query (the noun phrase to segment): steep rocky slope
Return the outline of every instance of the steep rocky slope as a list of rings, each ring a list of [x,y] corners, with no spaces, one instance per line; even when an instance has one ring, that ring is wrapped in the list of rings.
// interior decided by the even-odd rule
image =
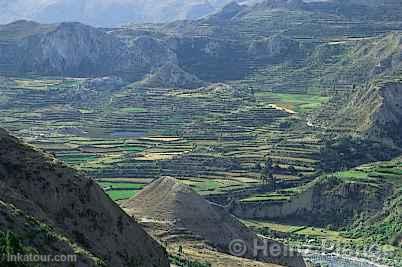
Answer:
[[[76,266],[101,266],[105,264],[102,260],[94,256],[87,250],[71,241],[66,237],[53,231],[51,226],[41,223],[14,206],[0,201],[0,236],[12,233],[15,238],[22,244],[19,244],[34,253],[31,254],[50,255],[77,255],[75,259]],[[12,251],[11,254],[22,253],[21,249],[18,245],[14,244],[14,247],[8,248]],[[1,257],[0,259],[0,265],[6,264]],[[0,251],[3,252],[2,244],[0,244]],[[32,240],[25,240],[29,238]]]
[[[13,244],[10,248],[10,254],[15,255],[23,252],[22,248],[29,249],[29,254],[48,255],[73,255],[76,257],[71,260],[70,264],[76,264],[76,266],[104,266],[105,262],[99,258],[96,257],[90,252],[69,239],[65,236],[55,232],[51,226],[38,221],[34,218],[28,215],[11,204],[0,201],[0,235],[11,235],[21,244]],[[0,258],[0,266],[6,266],[4,261],[4,259]],[[3,244],[4,243],[0,243],[0,251],[3,252]]]
[[[46,75],[80,76],[78,77],[93,76],[119,75],[129,80],[139,80],[153,69],[167,63],[177,64],[176,56],[162,41],[155,38],[140,35],[126,42],[104,31],[78,23],[64,23],[52,25],[43,25],[26,21],[19,21],[0,27],[0,72],[14,74],[23,73],[32,73]]]
[[[179,183],[174,178],[166,177],[155,181],[143,190],[135,197],[122,204],[123,208],[131,215],[144,221],[153,221],[163,225],[168,233],[172,235],[190,233],[193,237],[197,236],[221,251],[230,252],[230,245],[233,240],[243,240],[247,249],[243,256],[247,258],[255,258],[264,261],[289,266],[304,266],[303,259],[296,255],[290,256],[290,252],[280,244],[273,241],[268,241],[269,247],[275,244],[281,247],[282,252],[278,255],[264,255],[260,252],[256,258],[253,254],[254,240],[258,240],[262,242],[254,233],[242,224],[221,207],[208,202],[196,193],[189,187]]]
[[[273,35],[272,37],[259,39],[251,43],[248,49],[248,52],[250,56],[254,57],[258,60],[262,60],[266,62],[271,63],[277,61],[281,62],[285,57],[289,60],[293,60],[297,59],[297,55],[302,52],[300,47],[300,43],[293,39],[289,38],[279,35]]]
[[[369,83],[365,86],[356,89],[347,97],[343,103],[337,103],[338,110],[332,114],[328,114],[325,105],[320,115],[326,114],[325,119],[321,121],[324,128],[331,129],[344,127],[355,133],[365,136],[369,138],[393,143],[399,146],[402,146],[402,105],[402,81],[398,78],[390,78],[385,77]]]
[[[166,254],[162,248],[141,229],[139,225],[122,211],[116,204],[112,202],[94,181],[78,173],[52,157],[32,148],[7,134],[4,130],[0,130],[0,199],[2,207],[0,215],[0,226],[2,231],[12,231],[21,236],[25,244],[35,248],[40,252],[48,252],[52,254],[63,253],[74,251],[79,254],[79,262],[88,262],[89,267],[103,261],[108,266],[144,266],[155,267],[169,266]],[[49,241],[43,240],[44,232],[37,234],[39,227],[44,227],[53,234]]]
[[[329,69],[327,70],[328,75],[325,79],[332,80],[347,81],[351,83],[358,83],[362,81],[367,81],[379,75],[391,75],[401,69],[402,58],[401,54],[402,50],[402,36],[398,33],[389,33],[389,34],[375,38],[371,38],[367,40],[363,40],[348,48],[343,54],[340,61]]]
[[[402,145],[402,81],[395,80],[397,81],[383,81],[374,83],[366,90],[360,90],[355,94],[346,108],[342,112],[349,114],[353,114],[357,119],[357,129],[362,132],[367,134],[372,137],[391,139],[397,143]]]

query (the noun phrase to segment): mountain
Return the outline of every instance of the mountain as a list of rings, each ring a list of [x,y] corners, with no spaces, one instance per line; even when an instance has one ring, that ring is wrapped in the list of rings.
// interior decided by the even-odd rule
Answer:
[[[399,0],[364,1],[360,0],[248,0],[192,0],[188,1],[176,0],[150,0],[146,1],[142,0],[48,0],[18,0],[14,1],[0,0],[0,11],[2,15],[0,19],[0,23],[9,23],[16,20],[34,20],[43,23],[57,23],[69,21],[75,21],[95,26],[108,27],[117,26],[130,23],[161,23],[189,19],[198,19],[217,12],[226,5],[232,2],[236,2],[242,5],[252,6],[258,4],[258,8],[264,7],[277,8],[291,8],[311,10],[317,10],[350,16],[365,16],[369,17],[380,16],[385,19],[394,19],[402,8]],[[389,11],[383,14],[380,11],[386,7]]]
[[[103,191],[92,179],[86,177],[49,155],[45,154],[13,137],[4,130],[0,130],[0,229],[20,240],[23,246],[30,248],[38,254],[77,254],[79,266],[124,266],[165,267],[169,266],[167,255],[160,245],[145,233],[138,224],[122,211]],[[67,263],[60,266],[72,266]]]
[[[18,0],[14,1],[0,0],[0,11],[2,15],[0,19],[0,23],[9,23],[13,21],[22,19],[33,20],[43,23],[57,23],[70,21],[74,21],[96,26],[101,26],[106,27],[117,26],[129,23],[160,22],[168,22],[176,20],[193,19],[197,19],[217,11],[232,0],[169,0],[82,0]],[[257,1],[238,1],[244,4],[252,4]]]
[[[343,38],[341,36],[357,36],[363,32],[370,36],[402,27],[399,23],[374,23],[366,25],[367,18],[363,16],[351,17],[345,13],[335,12],[331,5],[341,5],[346,11],[349,1],[313,2],[273,0],[266,0],[254,6],[245,6],[233,3],[224,6],[222,10],[208,17],[194,21],[179,21],[166,24],[131,25],[114,29],[106,29],[96,28],[79,23],[41,24],[29,21],[20,21],[0,26],[0,73],[13,75],[30,73],[44,75],[56,75],[80,77],[91,76],[118,76],[130,81],[141,81],[153,74],[153,79],[159,79],[167,74],[179,74],[167,80],[167,86],[172,86],[172,81],[180,81],[184,73],[187,81],[189,77],[209,82],[244,79],[266,67],[284,65],[290,70],[295,69],[305,72],[320,72],[324,65],[324,76],[325,80],[344,79],[332,76],[344,70],[346,75],[358,76],[360,69],[354,68],[354,64],[368,65],[364,59],[369,58],[372,64],[377,64],[375,54],[386,54],[389,50],[381,51],[381,43],[367,41],[363,38],[354,42],[334,45],[327,40]],[[332,69],[327,69],[325,61],[314,65],[317,56],[326,61],[328,56],[340,62]],[[311,78],[304,78],[298,86],[308,87],[317,83],[317,74]],[[394,8],[371,8],[381,10],[385,13],[393,12]],[[374,53],[364,53],[364,46],[370,46]],[[330,49],[330,55],[322,55],[318,52]],[[359,6],[354,6],[348,11],[359,12]],[[296,74],[291,80],[297,81],[301,76]],[[167,71],[161,66],[175,66]],[[336,28],[331,21],[337,21]]]
[[[3,15],[0,23],[5,23],[20,19],[36,20],[45,23],[56,23],[68,21],[75,21],[97,26],[115,26],[131,22],[164,22],[178,19],[197,18],[205,15],[215,10],[207,0],[196,0],[186,1],[174,0],[166,1],[154,0],[150,1],[124,0],[67,0],[15,1],[6,1],[2,0],[0,3],[0,8]]]
[[[96,76],[117,75],[122,76],[129,80],[138,80],[155,68],[169,62],[173,63],[177,62],[175,55],[161,40],[146,36],[137,36],[128,43],[104,31],[79,23],[66,23],[45,25],[27,21],[18,21],[0,27],[0,64],[2,72],[11,73],[29,73],[83,77],[88,76]]]
[[[255,240],[262,242],[255,234],[231,215],[222,207],[211,203],[200,196],[188,186],[181,184],[174,178],[166,177],[155,181],[143,189],[138,195],[122,204],[122,207],[131,215],[144,220],[157,222],[159,226],[164,225],[168,234],[176,235],[179,233],[189,233],[194,237],[198,236],[219,250],[230,253],[230,245],[233,240],[242,240],[247,248],[243,256],[252,259],[256,258],[263,261],[289,266],[305,266],[303,259],[297,255],[291,256],[290,252],[282,245],[274,241],[268,240],[268,248],[275,245],[280,247],[281,255],[270,255],[266,256],[261,253],[256,257],[253,255]]]

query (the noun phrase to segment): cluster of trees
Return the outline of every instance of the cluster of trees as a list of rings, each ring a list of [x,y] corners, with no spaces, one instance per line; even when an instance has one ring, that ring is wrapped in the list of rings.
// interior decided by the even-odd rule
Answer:
[[[302,176],[302,174],[299,175],[297,169],[293,166],[291,165],[286,168],[283,168],[278,165],[274,165],[273,161],[271,158],[267,157],[266,158],[265,162],[257,162],[254,168],[258,171],[260,172],[260,178],[262,186],[266,189],[268,188],[274,191],[277,189],[277,177],[275,176],[275,172],[281,171],[280,172],[292,175],[297,175]]]
[[[341,170],[346,170],[369,162],[390,160],[401,152],[390,145],[362,137],[348,136],[338,138],[334,137],[327,137],[320,151],[320,169],[329,172],[333,172]]]
[[[273,161],[271,158],[267,158],[263,167],[260,163],[259,165],[259,169],[260,167],[261,173],[260,178],[264,187],[268,187],[271,186],[271,188],[274,192],[276,189],[276,178],[274,174],[274,170]]]
[[[10,262],[6,259],[8,255],[17,255],[18,253],[23,254],[31,254],[33,255],[38,253],[34,249],[24,246],[20,239],[13,233],[9,231],[5,232],[0,232],[0,266],[15,267],[27,267],[40,266],[34,263],[16,262]]]

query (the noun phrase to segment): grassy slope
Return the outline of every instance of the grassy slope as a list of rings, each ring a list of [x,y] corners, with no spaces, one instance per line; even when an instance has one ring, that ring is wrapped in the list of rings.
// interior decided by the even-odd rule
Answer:
[[[397,246],[401,246],[401,242],[402,226],[401,222],[402,216],[402,200],[401,196],[402,188],[402,158],[399,158],[392,161],[370,164],[361,166],[353,170],[334,174],[346,181],[350,182],[367,183],[375,185],[378,183],[389,183],[393,185],[393,193],[389,198],[389,200],[383,210],[371,218],[363,218],[355,223],[349,230],[352,236],[365,238],[373,242],[378,242],[392,244]]]

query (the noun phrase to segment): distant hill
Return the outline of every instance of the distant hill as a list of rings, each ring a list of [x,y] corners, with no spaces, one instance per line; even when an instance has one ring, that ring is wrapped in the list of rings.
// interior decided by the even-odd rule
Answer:
[[[19,250],[20,245],[38,254],[53,255],[61,254],[66,255],[76,254],[78,261],[76,266],[117,266],[169,267],[169,262],[166,253],[140,226],[120,209],[103,191],[93,180],[86,177],[57,160],[51,156],[43,153],[27,145],[0,129],[0,236],[7,235],[19,240],[19,246],[15,241],[10,249]],[[59,266],[72,266],[68,262]]]
[[[390,14],[399,8],[398,3],[390,0],[376,7],[358,2],[344,1],[304,2],[300,0],[267,0],[252,6],[246,6],[235,3],[228,4],[220,11],[210,16],[194,21],[180,21],[164,24],[131,24],[124,27],[111,29],[96,28],[79,23],[42,24],[29,21],[18,21],[5,25],[0,25],[0,73],[9,75],[32,74],[62,76],[85,77],[118,76],[130,82],[144,81],[143,85],[153,87],[190,86],[195,87],[204,82],[217,82],[246,79],[250,81],[257,76],[263,80],[271,76],[261,74],[269,69],[276,70],[284,68],[286,75],[275,75],[279,81],[272,85],[274,91],[292,87],[298,90],[320,86],[332,86],[334,81],[351,84],[363,82],[372,76],[386,73],[399,68],[400,59],[397,58],[400,42],[397,37],[383,37],[385,33],[402,29],[401,16],[384,18],[383,14]],[[280,84],[280,88],[275,88],[276,84]],[[375,40],[381,36],[382,40]]]
[[[363,0],[252,0],[189,0],[185,1],[175,0],[140,0],[58,0],[18,0],[12,1],[0,0],[0,11],[2,15],[0,19],[0,24],[9,23],[16,20],[34,20],[42,23],[79,22],[94,26],[109,27],[132,23],[162,23],[188,19],[198,19],[217,12],[226,5],[235,2],[244,5],[252,6],[256,4],[259,10],[262,6],[274,8],[300,8],[308,10],[317,10],[349,16],[362,16],[373,17],[378,16],[390,20],[395,18],[402,7],[400,1],[396,0],[367,1]],[[387,12],[383,12],[383,8],[388,8]]]
[[[295,253],[292,257],[284,246],[274,241],[268,241],[269,247],[275,244],[281,247],[282,251],[281,255],[276,256],[270,255],[266,256],[261,253],[256,257],[253,256],[254,241],[259,239],[256,234],[251,231],[221,207],[211,203],[205,200],[189,187],[180,183],[173,178],[165,177],[155,181],[142,190],[138,195],[122,204],[122,206],[129,214],[134,216],[140,220],[153,221],[159,225],[163,225],[168,234],[177,235],[181,232],[182,234],[189,233],[194,237],[199,237],[219,250],[225,252],[230,252],[230,245],[233,240],[243,240],[247,249],[243,256],[251,259],[255,258],[263,261],[292,267],[305,266],[303,259]]]
[[[115,26],[131,22],[164,22],[178,19],[195,18],[205,15],[213,11],[214,7],[206,0],[177,1],[177,0],[164,1],[156,0],[147,1],[127,0],[62,0],[20,1],[2,1],[0,3],[0,9],[2,9],[2,16],[0,23],[6,23],[20,19],[25,19],[36,20],[45,23],[56,23],[70,21],[75,21],[97,26]]]
[[[189,80],[211,82],[244,79],[262,69],[281,65],[290,70],[295,69],[304,73],[313,72],[308,78],[291,71],[285,72],[291,75],[295,73],[295,77],[288,78],[282,87],[310,87],[318,83],[344,79],[347,75],[363,79],[371,75],[370,71],[364,71],[378,64],[376,54],[380,55],[380,60],[398,48],[390,46],[382,51],[381,46],[400,42],[384,39],[381,44],[366,39],[394,30],[402,29],[402,21],[390,23],[384,20],[383,16],[374,16],[376,23],[367,23],[369,18],[365,16],[350,16],[335,7],[340,5],[350,12],[360,12],[360,6],[355,4],[349,8],[350,2],[346,1],[314,2],[271,0],[266,0],[254,6],[244,6],[234,3],[228,4],[220,11],[211,16],[195,21],[178,21],[166,24],[129,25],[121,28],[109,29],[96,28],[79,23],[42,24],[23,20],[0,26],[0,73],[10,75],[31,74],[82,77],[119,76],[131,82],[147,79],[147,84],[162,86],[164,81],[166,86],[181,85],[179,81],[185,76],[184,87]],[[364,6],[384,13],[393,12],[399,7],[387,6],[373,7]],[[388,71],[387,61],[382,70],[375,69],[376,73]],[[338,42],[332,43],[327,40],[340,40],[351,38],[347,42]],[[324,68],[322,79],[317,74]],[[371,49],[373,53],[364,53],[364,49]],[[168,69],[161,66],[175,66]],[[355,68],[354,64],[359,64],[359,68]]]
[[[191,19],[197,19],[217,11],[233,0],[188,0],[184,1],[178,0],[80,0],[18,0],[14,1],[0,0],[0,23],[9,23],[15,20],[25,19],[30,20],[35,20],[44,23],[57,23],[70,21],[74,21],[96,26],[110,27],[129,23],[160,22],[168,22],[176,20]],[[258,1],[239,1],[239,2],[252,4]]]
[[[157,69],[148,75],[145,79],[140,82],[140,85],[143,86],[153,88],[151,87],[184,88],[197,88],[201,87],[206,84],[194,75],[188,73],[183,70],[175,64],[170,64],[168,63]]]

